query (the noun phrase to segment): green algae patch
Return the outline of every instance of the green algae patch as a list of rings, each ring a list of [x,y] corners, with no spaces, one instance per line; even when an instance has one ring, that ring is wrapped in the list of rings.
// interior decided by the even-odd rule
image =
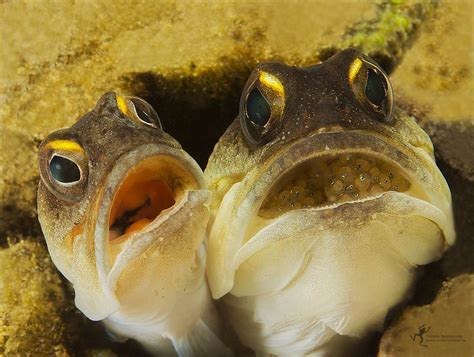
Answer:
[[[438,5],[437,1],[415,1],[393,0],[391,1],[382,1],[378,3],[376,16],[372,19],[368,21],[361,21],[348,28],[347,32],[343,37],[340,48],[355,47],[377,60],[389,73],[398,63],[402,58],[405,51],[413,41],[413,36],[421,24],[424,20],[433,16]]]

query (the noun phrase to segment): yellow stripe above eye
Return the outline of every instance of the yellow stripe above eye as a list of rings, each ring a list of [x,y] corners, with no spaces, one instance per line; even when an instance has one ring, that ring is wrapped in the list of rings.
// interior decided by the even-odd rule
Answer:
[[[127,105],[124,98],[119,95],[116,95],[116,99],[117,105],[119,109],[123,114],[127,115],[128,109]]]
[[[358,58],[356,58],[351,65],[349,69],[349,75],[348,73],[349,81],[352,83],[359,72],[362,66],[363,62]]]
[[[56,140],[48,143],[46,146],[54,150],[73,151],[77,151],[81,152],[84,151],[82,147],[77,143],[73,141],[67,140]]]
[[[283,85],[277,77],[267,72],[260,72],[259,79],[262,84],[270,88],[276,92],[281,96],[282,96],[284,92],[284,88]]]

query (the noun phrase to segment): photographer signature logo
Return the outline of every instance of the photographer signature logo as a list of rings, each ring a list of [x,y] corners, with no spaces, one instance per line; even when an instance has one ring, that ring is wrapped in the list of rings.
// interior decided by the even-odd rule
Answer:
[[[410,339],[411,337],[412,341],[415,341],[418,336],[419,340],[419,345],[420,345],[427,348],[428,346],[425,344],[423,344],[424,340],[423,336],[431,330],[431,326],[428,328],[425,327],[425,324],[422,325],[418,327],[418,332],[412,335],[410,335]]]
[[[413,333],[414,334],[409,334],[410,339],[415,343],[424,347],[424,348],[428,348],[428,345],[439,343],[447,343],[451,344],[456,343],[463,343],[467,342],[467,341],[463,334],[455,334],[442,332],[433,334],[433,333],[427,334],[431,331],[431,326],[427,327],[426,328],[426,324],[421,324],[423,325],[418,326],[418,331]]]

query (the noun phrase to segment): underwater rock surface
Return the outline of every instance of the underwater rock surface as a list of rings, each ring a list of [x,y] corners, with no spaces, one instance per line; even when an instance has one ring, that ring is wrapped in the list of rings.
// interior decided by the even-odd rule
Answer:
[[[66,349],[63,343],[66,334],[74,331],[67,331],[63,319],[66,311],[71,311],[73,305],[63,288],[60,275],[50,260],[48,253],[42,244],[24,240],[8,248],[0,251],[0,307],[0,355],[25,355],[34,352],[40,355],[66,354]]]
[[[419,281],[411,305],[422,305],[431,303],[447,278],[474,271],[470,256],[474,246],[474,146],[472,28],[472,3],[468,1],[446,2],[435,7],[420,1],[392,1],[393,7],[400,6],[401,12],[391,12],[390,2],[319,2],[219,3],[199,4],[187,1],[160,3],[150,1],[134,2],[132,6],[111,1],[83,2],[64,1],[60,2],[9,1],[1,3],[0,122],[0,354],[21,354],[35,350],[37,355],[138,355],[143,352],[132,342],[122,345],[110,343],[100,325],[88,321],[75,309],[71,290],[50,261],[36,215],[37,145],[50,131],[69,125],[91,108],[103,93],[110,90],[141,96],[154,105],[166,129],[204,166],[215,142],[236,115],[240,93],[250,71],[260,61],[277,60],[296,65],[311,64],[324,57],[327,52],[345,45],[355,45],[374,53],[388,41],[396,47],[380,58],[395,57],[398,65],[391,76],[398,102],[418,118],[433,140],[439,165],[452,189],[458,241],[442,260],[427,267],[423,278]],[[396,48],[397,40],[418,29],[407,48]],[[384,32],[370,33],[374,18],[382,18]],[[404,6],[414,9],[405,17]]]
[[[400,356],[427,356],[431,357],[444,356],[470,356],[474,348],[472,338],[473,328],[472,323],[474,316],[474,304],[472,298],[474,290],[474,275],[465,274],[443,282],[443,286],[435,300],[431,304],[418,307],[407,308],[399,318],[389,328],[383,336],[380,344],[379,357]]]

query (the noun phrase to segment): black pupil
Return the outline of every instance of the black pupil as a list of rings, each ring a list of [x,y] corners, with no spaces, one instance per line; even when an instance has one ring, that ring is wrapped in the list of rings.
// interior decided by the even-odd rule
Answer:
[[[151,115],[153,115],[152,114],[145,104],[139,101],[131,99],[135,107],[136,112],[140,119],[145,122],[150,124],[154,124],[154,121]]]
[[[66,158],[59,156],[54,156],[50,162],[50,172],[54,179],[62,183],[70,183],[74,182],[79,181],[80,177],[80,172],[79,168],[76,163]]]
[[[385,88],[383,81],[381,77],[377,72],[372,69],[368,69],[368,77],[366,86],[365,91],[366,96],[373,104],[377,106],[381,106],[385,98],[386,93]]]
[[[249,94],[247,98],[246,110],[248,118],[255,124],[259,126],[265,126],[269,119],[271,115],[271,110],[270,105],[258,89],[254,88]]]

